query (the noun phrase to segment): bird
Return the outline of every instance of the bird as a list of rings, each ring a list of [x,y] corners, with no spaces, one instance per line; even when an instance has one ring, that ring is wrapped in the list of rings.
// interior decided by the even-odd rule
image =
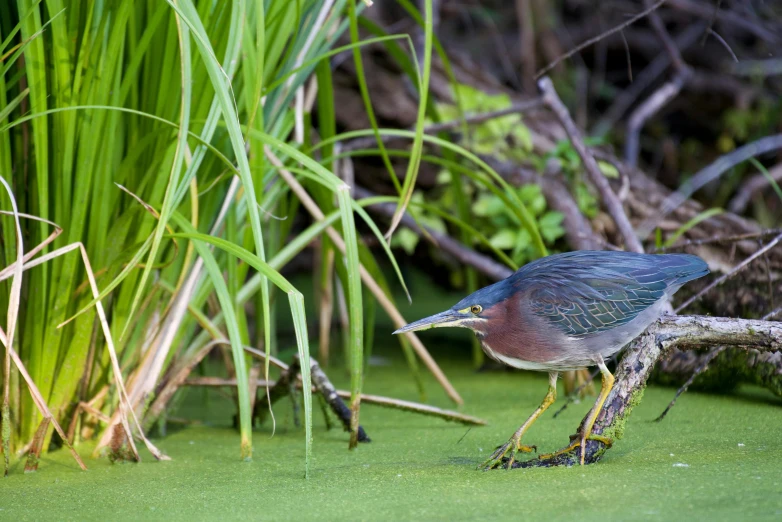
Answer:
[[[459,327],[471,329],[480,341],[483,351],[493,360],[518,369],[545,371],[549,374],[548,392],[540,405],[514,433],[506,443],[500,446],[480,467],[485,470],[501,467],[504,461],[510,470],[517,454],[537,451],[536,446],[521,444],[522,436],[556,399],[556,385],[559,372],[597,366],[602,374],[601,392],[570,446],[551,454],[541,455],[539,459],[548,459],[580,448],[580,465],[584,464],[586,440],[598,440],[609,447],[614,441],[590,432],[616,380],[604,363],[662,316],[672,295],[685,284],[709,274],[708,266],[700,257],[688,254],[649,254],[620,251],[574,251],[551,255],[530,262],[505,279],[476,291],[443,312],[412,322],[392,333],[397,334],[442,327]]]

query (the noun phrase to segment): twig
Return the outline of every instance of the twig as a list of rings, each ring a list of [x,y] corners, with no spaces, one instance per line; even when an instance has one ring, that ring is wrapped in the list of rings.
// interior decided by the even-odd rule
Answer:
[[[260,424],[264,422],[266,412],[272,413],[272,406],[280,399],[287,396],[291,396],[294,415],[294,424],[300,427],[295,389],[301,371],[299,358],[295,356],[292,364],[282,371],[277,381],[257,380],[257,386],[266,388],[267,392],[256,404],[252,414],[253,419],[259,419]],[[203,386],[228,386],[233,387],[237,386],[236,378],[228,379],[209,377],[198,379],[188,380],[187,383],[196,383]],[[276,423],[273,423],[272,434],[275,430]]]
[[[655,420],[656,423],[662,421],[670,410],[675,404],[679,396],[683,393],[687,391],[689,387],[699,375],[705,372],[708,368],[708,364],[718,355],[727,348],[724,346],[719,346],[712,349],[706,356],[701,364],[692,374],[688,379],[677,391],[674,397],[660,415]]]
[[[448,421],[456,422],[467,425],[487,425],[486,421],[482,419],[450,410],[446,410],[424,404],[381,396],[368,394],[361,394],[362,402],[425,415],[438,417]],[[222,387],[236,387],[236,379],[231,379],[212,377],[196,377],[185,380],[184,385],[191,386]],[[257,387],[269,387],[273,389],[282,381],[268,381],[260,379]],[[350,392],[345,390],[333,389],[339,399],[350,397]],[[272,395],[273,403],[284,395],[281,387],[279,396]],[[317,385],[313,384],[313,392],[322,394]],[[282,383],[287,386],[287,379]],[[313,383],[316,383],[315,378],[313,374]],[[347,409],[349,423],[349,409]]]
[[[472,416],[449,410],[444,410],[433,406],[407,401],[374,395],[362,394],[362,402],[416,413],[443,418],[444,420],[456,422],[467,425],[488,425],[485,420]],[[337,394],[341,397],[346,398],[350,396],[350,392],[342,390],[337,390]]]
[[[780,34],[750,21],[730,11],[718,9],[715,11],[711,5],[701,3],[690,0],[668,0],[668,5],[675,8],[689,13],[704,19],[710,19],[714,16],[729,26],[737,27],[749,32],[766,41],[772,43],[778,43],[781,39]]]
[[[655,4],[621,24],[586,41],[560,56],[536,73],[535,80],[539,79],[562,61],[570,57],[578,52],[611,35],[622,30],[651,13],[664,4],[666,0],[658,0]]]
[[[654,115],[664,106],[677,96],[686,83],[690,73],[688,72],[678,72],[671,81],[665,83],[656,90],[642,103],[633,111],[628,120],[627,135],[625,146],[625,161],[632,166],[636,166],[640,148],[640,134],[646,121]]]
[[[744,269],[753,261],[764,254],[775,246],[782,240],[782,234],[779,234],[771,241],[763,247],[748,257],[729,272],[723,275],[711,283],[695,295],[690,298],[678,307],[675,311],[677,314],[694,302],[698,300],[704,295],[723,282],[737,273]]]
[[[619,94],[615,98],[611,105],[593,128],[593,134],[603,135],[615,125],[649,86],[666,70],[671,63],[671,56],[667,53],[659,53],[634,80],[632,84]],[[690,26],[675,38],[674,42],[678,49],[685,50],[695,43],[704,28],[704,23],[699,23]]]
[[[676,72],[675,78],[661,86],[633,111],[628,121],[628,128],[625,149],[625,160],[632,166],[636,166],[640,148],[640,134],[645,123],[665,105],[677,96],[692,74],[689,66],[685,63],[677,46],[668,33],[661,19],[657,13],[650,13],[649,18],[654,30],[664,47]],[[646,5],[650,5],[650,0],[645,0]]]
[[[591,181],[598,191],[607,210],[614,220],[623,238],[627,249],[636,252],[643,252],[643,248],[640,243],[619,200],[612,190],[606,178],[600,170],[595,159],[584,144],[580,132],[571,118],[567,109],[558,96],[550,79],[545,77],[538,81],[539,87],[543,94],[544,104],[554,112],[570,139],[573,146],[579,155]]]
[[[700,44],[702,48],[705,44],[709,34],[715,23],[722,4],[722,0],[716,0],[714,7],[713,13],[709,20],[707,28],[704,32]]]
[[[773,318],[782,313],[782,307],[780,307],[765,315],[762,319],[765,320],[769,320]]]
[[[743,183],[741,187],[730,201],[727,208],[731,213],[740,214],[744,212],[755,194],[769,186],[770,182],[769,178],[763,173],[759,173],[752,176],[750,179]],[[777,182],[782,181],[782,162],[769,169],[768,173],[773,180]]]
[[[265,352],[249,346],[244,346],[244,351],[254,357],[264,360],[268,357],[266,356]],[[275,357],[269,354],[268,358],[271,365],[276,367],[283,371],[289,370],[289,366]],[[223,344],[229,344],[227,340],[223,340]]]
[[[185,386],[212,387],[234,387],[238,384],[236,378],[229,378],[209,376],[199,376],[197,377],[191,377],[183,381],[182,385]],[[268,388],[287,383],[287,379],[281,379],[275,380],[256,379],[257,387]],[[276,402],[277,397],[272,394],[272,402]],[[280,394],[280,396],[284,396],[284,394]]]
[[[715,236],[707,238],[689,240],[666,247],[657,247],[652,251],[656,253],[662,253],[674,250],[680,250],[689,247],[711,244],[718,244],[729,243],[747,240],[756,239],[782,234],[782,229],[770,229],[765,231],[725,236]]]
[[[336,389],[322,370],[316,361],[311,360],[311,372],[313,385],[317,391],[325,400],[335,413],[347,432],[351,432],[351,424],[352,414],[351,409],[346,406],[342,399],[343,398],[351,399],[351,393],[348,392],[344,395],[339,395]],[[370,438],[359,424],[356,440],[359,442],[371,442]]]
[[[657,12],[649,12],[649,19],[653,29],[662,43],[676,71],[680,73],[689,68],[684,61],[677,46],[668,33],[662,20]],[[644,0],[644,3],[647,8],[651,7],[651,0]]]
[[[717,41],[726,49],[731,56],[734,62],[738,63],[739,59],[727,42],[715,31],[710,27],[706,33],[714,36]]]
[[[628,81],[633,84],[633,75],[630,48],[625,35],[624,31],[620,32],[620,33],[624,47],[627,66]]]
[[[641,224],[638,230],[638,236],[642,239],[646,239],[657,224],[666,216],[687,200],[692,194],[705,185],[716,179],[727,170],[753,157],[778,149],[782,149],[782,134],[765,137],[745,145],[729,153],[722,156],[708,166],[701,170],[680,187],[678,191],[668,196],[663,202],[660,209]]]

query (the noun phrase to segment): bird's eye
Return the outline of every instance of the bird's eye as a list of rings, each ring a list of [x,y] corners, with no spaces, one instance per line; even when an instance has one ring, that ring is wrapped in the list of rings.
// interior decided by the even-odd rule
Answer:
[[[479,305],[473,305],[472,307],[471,305],[470,311],[474,314],[478,314],[482,311],[482,307]]]

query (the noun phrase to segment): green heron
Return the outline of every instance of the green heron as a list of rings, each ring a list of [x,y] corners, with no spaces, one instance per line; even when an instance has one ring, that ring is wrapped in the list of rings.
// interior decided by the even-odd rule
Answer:
[[[483,350],[490,358],[515,368],[549,372],[549,389],[542,403],[518,429],[506,443],[499,447],[481,467],[488,470],[501,465],[508,452],[507,469],[511,468],[517,452],[536,452],[536,447],[521,444],[522,436],[536,420],[556,399],[556,380],[560,371],[575,370],[597,365],[602,375],[602,390],[571,446],[540,458],[546,459],[581,448],[580,463],[584,464],[586,440],[598,440],[609,446],[612,440],[591,433],[595,421],[614,383],[614,378],[603,360],[619,351],[663,314],[667,301],[682,285],[709,273],[706,263],[697,256],[684,254],[651,255],[627,252],[597,251],[576,251],[541,258],[526,265],[506,279],[476,291],[448,310],[409,324],[397,330],[395,334],[438,327],[464,327],[472,330],[481,342]]]

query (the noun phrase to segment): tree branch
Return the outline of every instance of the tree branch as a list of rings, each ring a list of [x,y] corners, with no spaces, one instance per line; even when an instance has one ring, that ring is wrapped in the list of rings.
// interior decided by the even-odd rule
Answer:
[[[619,199],[612,190],[607,179],[601,172],[595,159],[584,144],[581,134],[571,117],[567,109],[558,96],[550,79],[546,77],[539,79],[538,85],[542,93],[544,103],[556,116],[568,135],[574,148],[578,152],[587,173],[592,183],[597,189],[607,210],[614,220],[623,237],[626,249],[636,252],[643,252],[643,248],[631,225]]]
[[[661,357],[675,348],[688,349],[706,346],[732,346],[751,347],[758,351],[782,351],[782,323],[766,321],[698,316],[667,316],[652,325],[639,337],[629,345],[615,372],[616,382],[597,418],[592,433],[617,440],[622,438],[626,421],[632,410],[641,400],[646,383],[656,363]],[[578,449],[551,459],[542,460],[538,458],[523,462],[514,463],[514,467],[543,467],[578,464],[580,456]],[[602,442],[590,440],[586,443],[585,463],[596,463],[608,449]]]
[[[718,178],[723,173],[736,165],[756,156],[782,148],[782,134],[777,134],[759,139],[744,145],[720,157],[715,161],[698,172],[680,187],[678,191],[668,196],[663,202],[659,211],[642,222],[638,229],[638,235],[643,239],[649,236],[660,221],[688,199],[698,190],[705,185]]]

